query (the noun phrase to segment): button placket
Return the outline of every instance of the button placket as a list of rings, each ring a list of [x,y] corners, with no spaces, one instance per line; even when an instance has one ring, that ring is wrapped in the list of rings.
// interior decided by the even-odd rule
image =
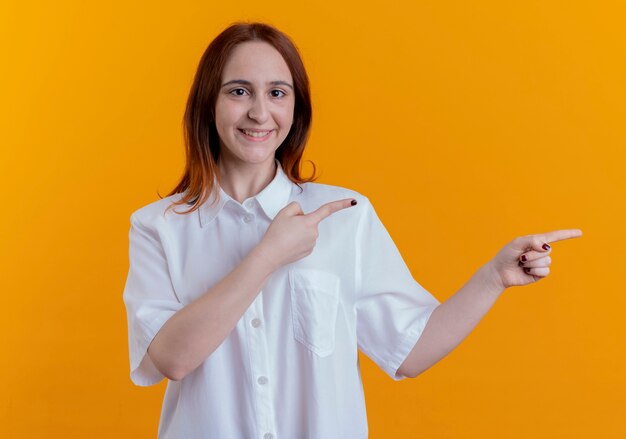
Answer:
[[[271,384],[270,379],[271,375],[267,337],[265,329],[266,323],[263,313],[263,291],[261,291],[244,314],[243,318],[248,348],[250,353],[248,357],[250,362],[249,370],[254,402],[257,431],[259,435],[269,434],[275,439],[276,426]],[[251,245],[258,240],[260,231],[258,227],[245,226],[241,228],[241,233]],[[246,212],[240,219],[245,223],[252,223],[256,218],[253,212]]]
[[[257,426],[259,432],[270,432],[275,431],[275,415],[272,400],[272,392],[269,380],[269,363],[267,341],[265,331],[261,328],[263,320],[258,317],[263,315],[263,292],[261,291],[248,310],[245,317],[250,323],[246,330],[251,361],[250,368],[250,372],[253,378],[254,385],[252,391],[255,401]]]
[[[273,403],[273,393],[270,379],[273,375],[270,366],[266,329],[267,324],[263,312],[263,292],[261,290],[244,314],[243,318],[246,340],[249,353],[248,358],[250,362],[248,370],[252,396],[254,401],[254,409],[257,433],[261,438],[265,434],[272,434],[271,438],[276,438],[276,418]],[[246,203],[253,200],[247,200],[244,204],[244,208],[240,210],[240,220],[244,223],[240,228],[240,233],[243,241],[247,243],[242,250],[242,254],[247,254],[261,238],[262,231],[255,222],[262,220],[260,216],[255,216],[256,210],[254,204],[250,204],[251,208],[248,212]]]

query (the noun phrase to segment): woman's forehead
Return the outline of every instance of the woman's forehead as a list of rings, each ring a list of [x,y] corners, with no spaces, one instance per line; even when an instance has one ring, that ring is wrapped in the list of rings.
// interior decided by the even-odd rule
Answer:
[[[273,46],[268,43],[259,41],[252,41],[239,44],[232,51],[224,67],[222,78],[224,83],[235,80],[244,80],[253,83],[261,83],[263,84],[277,81],[292,82],[291,74],[288,66],[282,56]]]

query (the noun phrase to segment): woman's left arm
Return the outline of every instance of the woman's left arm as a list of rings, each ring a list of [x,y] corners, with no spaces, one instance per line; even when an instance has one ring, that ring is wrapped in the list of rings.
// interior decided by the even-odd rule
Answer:
[[[551,247],[549,243],[582,236],[582,232],[577,229],[566,229],[535,235],[531,235],[517,238],[501,249],[495,257],[479,269],[461,289],[434,310],[416,344],[398,370],[399,374],[413,378],[422,373],[443,358],[458,345],[474,328],[492,306],[505,289],[512,286],[521,286],[529,284],[546,277],[549,273]]]

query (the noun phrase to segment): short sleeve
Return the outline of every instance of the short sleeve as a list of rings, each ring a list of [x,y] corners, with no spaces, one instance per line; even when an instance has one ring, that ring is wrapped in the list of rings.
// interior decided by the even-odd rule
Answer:
[[[413,278],[391,237],[380,220],[370,202],[366,199],[364,208],[365,212],[359,221],[356,238],[355,284],[356,288],[357,338],[359,349],[370,358],[394,380],[401,380],[407,377],[396,372],[406,358],[421,335],[431,314],[440,303]]]
[[[140,386],[148,386],[160,382],[164,377],[156,367],[147,354],[147,350],[154,337],[165,322],[183,306],[178,299],[174,291],[161,238],[156,228],[143,225],[133,213],[130,219],[131,224],[129,234],[129,270],[123,294],[127,314],[130,364],[130,377],[133,383]]]

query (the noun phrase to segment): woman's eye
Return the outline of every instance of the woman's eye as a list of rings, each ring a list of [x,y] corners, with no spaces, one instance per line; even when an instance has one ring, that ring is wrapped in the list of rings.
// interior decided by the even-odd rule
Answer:
[[[243,88],[237,88],[230,91],[229,90],[229,94],[236,96],[244,96],[248,94],[249,94],[247,90]],[[271,96],[274,98],[281,98],[285,96],[286,94],[284,91],[278,89],[270,91]]]

